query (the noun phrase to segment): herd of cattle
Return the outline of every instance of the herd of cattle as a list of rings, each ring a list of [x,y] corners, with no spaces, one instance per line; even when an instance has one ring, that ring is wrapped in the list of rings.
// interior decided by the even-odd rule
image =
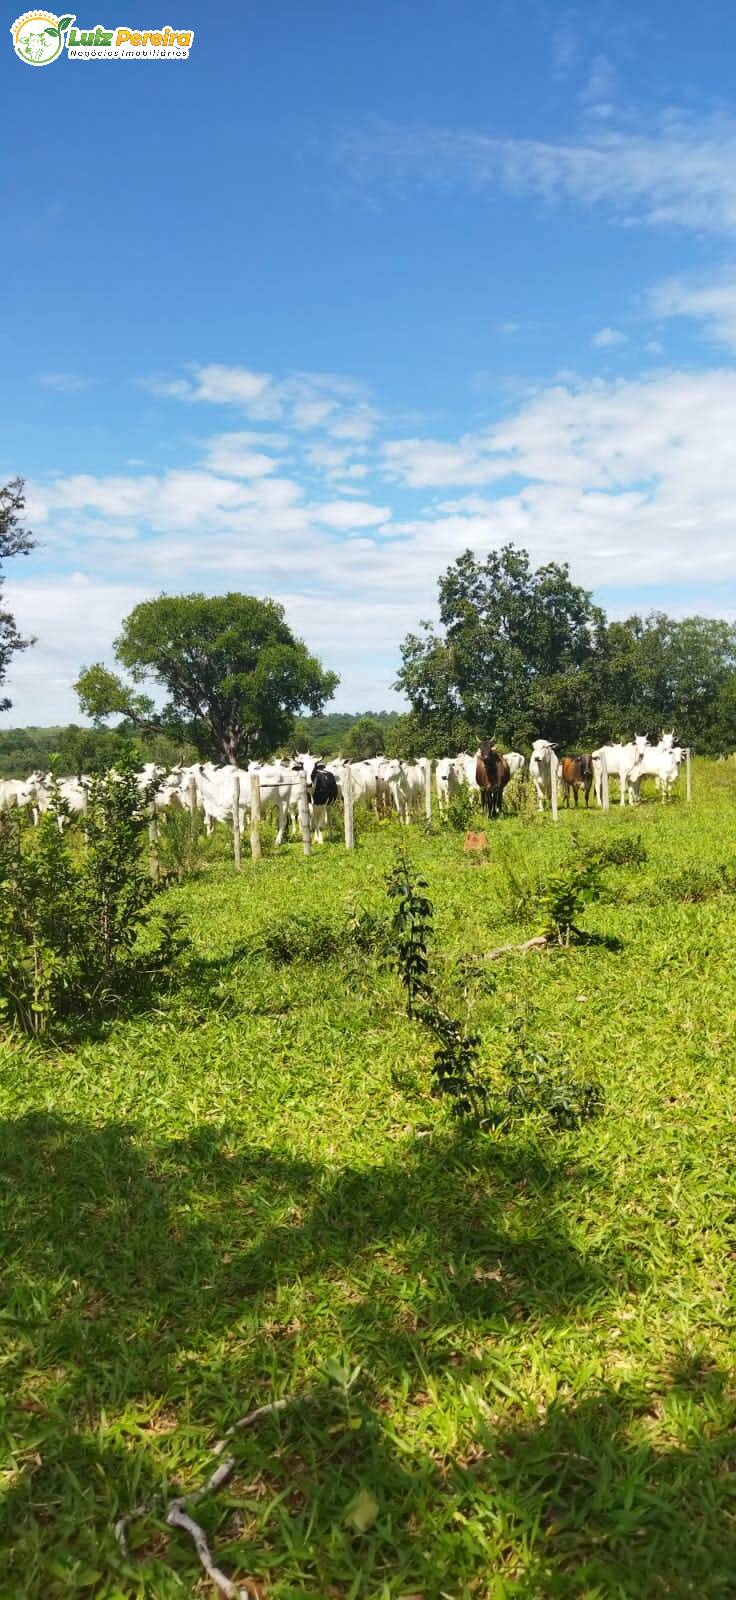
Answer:
[[[174,806],[201,811],[208,834],[216,821],[232,821],[237,791],[241,828],[250,812],[251,774],[258,775],[261,816],[276,821],[276,842],[282,844],[290,824],[296,831],[300,789],[306,780],[312,833],[317,843],[323,842],[331,808],[344,793],[349,770],[353,803],[363,803],[384,814],[394,813],[404,823],[425,807],[428,769],[433,763],[377,757],[356,762],[338,758],[328,762],[309,753],[297,753],[292,760],[250,764],[248,771],[207,762],[165,770],[148,763],[138,774],[141,791],[148,794],[153,815]],[[686,752],[669,732],[654,746],[646,736],[637,736],[629,744],[611,744],[591,752],[558,758],[554,743],[540,738],[534,742],[528,762],[518,751],[500,752],[492,739],[482,743],[475,754],[463,753],[434,761],[434,790],[441,815],[462,789],[476,793],[489,817],[502,811],[504,789],[512,776],[529,774],[539,811],[551,802],[553,787],[561,791],[566,804],[583,794],[587,807],[592,789],[600,806],[605,773],[618,779],[621,804],[638,802],[643,778],[654,777],[663,799],[669,795]],[[89,780],[83,778],[57,778],[35,771],[27,780],[0,780],[0,811],[28,806],[35,822],[48,810],[56,811],[61,827],[65,818],[85,813]]]

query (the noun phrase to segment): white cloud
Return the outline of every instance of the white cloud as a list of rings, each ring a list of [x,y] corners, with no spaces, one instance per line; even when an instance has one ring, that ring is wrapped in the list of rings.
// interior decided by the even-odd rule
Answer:
[[[62,393],[72,393],[81,391],[92,385],[95,380],[68,372],[57,372],[40,375],[38,381],[41,386]]]
[[[673,277],[660,283],[650,292],[649,303],[652,312],[657,318],[685,317],[704,323],[708,332],[716,339],[736,350],[736,275],[726,276],[722,275],[709,281]]]
[[[378,506],[359,501],[337,502],[322,504],[315,509],[319,521],[329,527],[345,531],[374,526],[385,523],[390,519],[390,507]]]
[[[276,462],[272,457],[253,447],[254,441],[265,444],[272,435],[264,435],[263,439],[249,431],[222,434],[209,441],[206,457],[206,464],[214,473],[245,478],[260,477],[275,471]]]
[[[589,206],[601,206],[628,221],[683,226],[727,235],[736,231],[736,119],[725,114],[698,119],[671,111],[659,117],[650,131],[633,131],[628,127],[585,127],[576,138],[559,142],[514,138],[498,138],[450,127],[377,123],[369,129],[348,134],[337,147],[336,156],[358,182],[368,185],[388,180],[393,186],[418,182],[444,188],[460,186],[476,194],[501,187],[514,192],[532,192],[548,202],[574,201]]]
[[[41,721],[58,708],[83,660],[107,656],[122,619],[135,600],[162,590],[220,592],[226,587],[279,596],[314,648],[347,677],[342,704],[366,704],[361,685],[390,682],[397,666],[397,643],[421,616],[433,615],[438,574],[469,545],[480,553],[509,541],[528,547],[534,561],[567,560],[579,582],[631,592],[633,605],[643,585],[681,584],[702,589],[736,577],[736,456],[733,450],[736,371],[664,372],[634,382],[566,379],[527,396],[513,412],[491,426],[447,440],[416,437],[386,441],[358,498],[337,488],[355,489],[348,472],[369,463],[351,461],[349,447],[310,440],[302,457],[310,470],[287,477],[277,470],[236,475],[259,450],[247,430],[209,440],[210,466],[96,476],[84,472],[29,485],[29,506],[43,531],[43,544],[8,588],[9,605],[41,642],[14,664],[10,691],[17,701],[11,719]],[[331,490],[322,503],[314,489],[313,471],[323,472]],[[32,577],[41,558],[52,573],[48,580]]]
[[[212,364],[190,368],[192,376],[172,379],[155,376],[139,380],[143,386],[160,398],[199,403],[234,406],[255,421],[279,420],[299,432],[321,431],[333,438],[357,443],[367,441],[375,431],[380,416],[366,398],[362,386],[340,375],[315,373],[296,373],[278,381],[271,374],[257,373],[243,367]]]
[[[620,331],[614,328],[606,326],[597,331],[591,341],[591,345],[595,348],[609,348],[627,342],[627,335]]]

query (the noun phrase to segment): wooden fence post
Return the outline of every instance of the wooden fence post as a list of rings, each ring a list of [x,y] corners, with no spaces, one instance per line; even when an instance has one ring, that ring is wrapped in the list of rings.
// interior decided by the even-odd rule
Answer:
[[[601,775],[601,803],[603,811],[608,811],[610,806],[609,785],[607,759],[604,748],[600,753]]]
[[[423,761],[425,781],[424,807],[426,823],[431,823],[432,813],[432,763],[431,758],[425,757]]]
[[[256,860],[261,859],[260,820],[260,784],[258,774],[254,769],[250,773],[250,841],[251,859]]]
[[[233,779],[232,809],[233,844],[235,869],[239,871],[241,867],[241,838],[240,815],[240,781],[239,774],[236,770]]]
[[[552,820],[556,823],[558,820],[558,775],[559,765],[557,756],[555,750],[550,750],[550,799]]]
[[[353,788],[350,764],[346,763],[343,770],[344,834],[346,850],[354,850]]]
[[[299,774],[298,783],[298,807],[300,828],[303,844],[304,856],[310,856],[312,851],[308,792],[306,775],[303,771]]]
[[[689,803],[692,798],[691,754],[690,746],[686,748],[686,799]]]

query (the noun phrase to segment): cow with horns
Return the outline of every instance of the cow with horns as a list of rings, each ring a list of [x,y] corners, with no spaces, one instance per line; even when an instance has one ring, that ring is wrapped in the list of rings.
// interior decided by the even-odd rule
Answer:
[[[510,777],[508,762],[497,748],[494,740],[487,740],[482,742],[476,755],[476,782],[481,794],[481,805],[491,819],[502,815],[503,799],[503,792]]]

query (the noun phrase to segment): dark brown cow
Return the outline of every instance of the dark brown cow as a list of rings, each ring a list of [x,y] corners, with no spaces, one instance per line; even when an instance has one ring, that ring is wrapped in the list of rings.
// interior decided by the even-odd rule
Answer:
[[[561,776],[564,788],[564,797],[565,805],[569,807],[570,791],[574,791],[575,806],[578,807],[579,789],[584,789],[586,809],[589,804],[589,797],[593,779],[593,767],[592,754],[584,753],[575,756],[562,758],[561,767]]]
[[[482,807],[492,819],[502,814],[503,791],[509,780],[510,774],[509,766],[502,755],[497,749],[494,741],[486,740],[480,746],[476,759],[476,781],[480,790]]]

